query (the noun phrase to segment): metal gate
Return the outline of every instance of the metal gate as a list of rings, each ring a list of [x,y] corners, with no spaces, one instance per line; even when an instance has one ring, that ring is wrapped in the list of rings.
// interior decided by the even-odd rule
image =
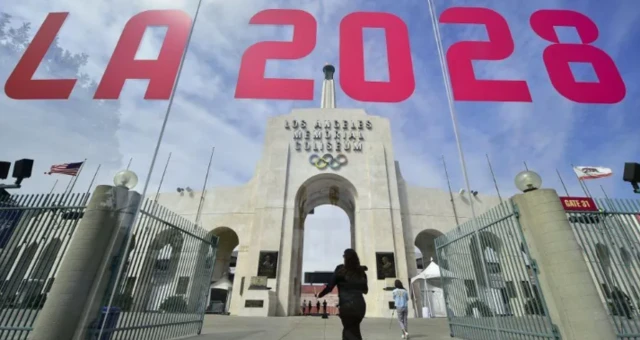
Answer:
[[[217,238],[191,222],[152,201],[146,201],[139,213],[138,221],[133,229],[131,246],[125,254],[127,264],[117,285],[118,289],[112,304],[118,312],[105,314],[107,320],[101,339],[120,339],[168,339],[198,334],[201,330],[215,257]],[[90,194],[43,194],[39,195],[0,195],[0,339],[25,339],[32,330],[37,316],[44,304],[68,245],[84,213]],[[97,339],[102,321],[99,317],[89,330],[89,336]]]
[[[640,201],[612,199],[595,199],[599,212],[571,212],[567,214],[573,230],[581,246],[593,279],[599,290],[602,301],[609,313],[611,319],[615,326],[618,338],[626,340],[640,339],[640,294]]]
[[[131,245],[122,258],[126,261],[124,269],[116,285],[116,293],[113,297],[111,306],[118,308],[106,314],[102,313],[90,328],[88,333],[96,339],[104,337],[113,340],[130,339],[134,340],[157,339],[170,339],[192,335],[200,334],[215,262],[217,238],[187,219],[159,205],[154,200],[147,200],[140,210],[137,222],[133,229]],[[104,304],[106,307],[111,294],[107,294]]]
[[[560,339],[559,335],[549,316],[544,298],[538,284],[535,262],[530,256],[518,219],[517,210],[510,199],[473,220],[468,221],[435,240],[436,251],[441,270],[442,286],[444,292],[448,319],[452,336],[464,339]]]
[[[89,195],[85,194],[43,194],[39,195],[5,195],[0,197],[0,339],[26,339],[34,324],[36,318],[45,301],[69,242],[83,214]]]

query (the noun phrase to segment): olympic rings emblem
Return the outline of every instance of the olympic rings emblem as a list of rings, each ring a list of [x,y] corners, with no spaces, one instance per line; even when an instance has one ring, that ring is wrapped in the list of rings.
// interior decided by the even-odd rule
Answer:
[[[319,170],[323,170],[329,167],[334,170],[339,170],[340,168],[348,163],[347,157],[343,154],[340,154],[335,157],[327,153],[321,157],[316,154],[311,155],[309,159],[309,163],[314,166]]]

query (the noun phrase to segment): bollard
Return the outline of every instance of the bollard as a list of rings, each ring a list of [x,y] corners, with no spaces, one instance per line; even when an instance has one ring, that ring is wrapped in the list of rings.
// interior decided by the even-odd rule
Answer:
[[[127,223],[127,217],[125,213],[130,211],[130,194],[127,188],[102,185],[96,188],[86,208],[84,215],[72,237],[44,306],[40,312],[28,340],[83,339],[90,319],[97,316],[100,309],[100,305],[110,278],[111,264],[114,255],[118,253],[123,235],[123,223]]]
[[[539,271],[538,276],[540,288],[545,298],[551,319],[558,328],[563,340],[616,340],[616,333],[600,300],[596,286],[592,278],[579,245],[572,230],[563,207],[555,190],[549,189],[539,189],[514,196],[513,201],[519,210],[519,218],[528,247],[533,258],[537,260]]]

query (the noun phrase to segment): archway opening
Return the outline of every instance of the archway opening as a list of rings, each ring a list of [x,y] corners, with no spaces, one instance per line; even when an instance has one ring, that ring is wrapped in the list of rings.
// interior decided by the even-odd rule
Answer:
[[[172,278],[176,276],[178,272],[178,267],[184,244],[184,238],[182,234],[179,230],[172,228],[167,228],[155,235],[144,252],[144,261],[137,275],[132,276],[132,278],[139,277],[143,274],[145,278],[138,290],[143,296],[135,308],[148,311],[159,311],[165,300],[172,298],[173,294],[173,282]]]
[[[443,234],[439,230],[428,229],[420,232],[415,239],[414,245],[416,253],[416,264],[417,272],[421,278],[416,280],[411,284],[414,306],[419,316],[442,317],[446,317],[446,308],[443,289],[442,285],[443,281],[439,278],[439,269],[435,265],[447,268],[446,259],[438,258],[435,247],[435,239]],[[429,267],[433,261],[434,266]]]
[[[477,300],[468,304],[467,311],[476,304],[482,304],[487,303],[489,310],[499,315],[511,315],[511,302],[506,287],[506,282],[504,278],[502,265],[500,260],[503,247],[502,239],[497,235],[489,231],[480,231],[477,235],[473,235],[469,240],[469,246],[473,269],[475,276],[475,280],[470,280],[465,283],[473,293],[468,295],[469,298],[474,295],[478,298],[486,297],[488,301]],[[528,281],[525,281],[528,290],[537,291],[536,287],[531,287]],[[486,269],[486,277],[484,272]]]
[[[435,239],[438,237],[443,235],[443,233],[437,230],[433,229],[428,229],[420,232],[416,237],[414,245],[416,250],[416,266],[418,270],[418,273],[421,272],[420,268],[422,265],[422,270],[426,269],[430,262],[433,261],[440,265],[447,265],[444,263],[438,263],[443,261],[443,259],[438,260],[435,248]]]
[[[232,290],[239,246],[239,238],[237,234],[233,229],[226,227],[219,227],[209,232],[214,236],[218,237],[218,240],[211,283],[207,310],[212,313],[225,314],[230,312],[231,304]]]
[[[296,196],[295,206],[292,266],[290,279],[293,284],[290,291],[290,299],[288,315],[299,315],[303,313],[318,313],[325,310],[324,305],[325,299],[327,313],[336,313],[337,296],[334,292],[319,301],[313,296],[320,291],[329,280],[336,266],[342,263],[342,255],[345,249],[352,248],[357,250],[355,230],[356,199],[357,195],[354,186],[341,176],[334,174],[320,174],[309,179],[300,187]],[[304,300],[306,309],[301,308]],[[321,310],[317,308],[320,301]],[[312,309],[308,308],[311,301]]]
[[[332,293],[320,300],[314,298],[315,294],[320,292],[333,271],[343,260],[342,255],[345,249],[352,248],[353,240],[351,230],[351,220],[344,210],[336,206],[328,205],[322,205],[315,208],[312,214],[307,215],[304,225],[302,268],[303,278],[301,292],[301,299],[306,306],[305,310],[309,311],[308,304],[312,304],[311,313],[318,313],[318,303],[323,307],[326,300],[328,313],[336,314],[334,309],[337,305],[337,295]]]

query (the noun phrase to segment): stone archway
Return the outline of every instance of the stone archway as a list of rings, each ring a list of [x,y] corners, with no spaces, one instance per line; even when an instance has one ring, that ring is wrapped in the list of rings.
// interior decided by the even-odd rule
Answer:
[[[197,313],[205,313],[209,303],[207,298],[209,295],[209,289],[211,282],[212,272],[216,256],[219,238],[214,235],[213,232],[208,232],[203,238],[205,242],[200,241],[200,245],[198,247],[197,258],[192,277],[190,278],[191,282],[188,298],[188,304],[190,311]]]
[[[234,249],[236,249],[240,243],[238,234],[232,229],[228,227],[222,226],[223,227],[218,227],[212,230],[209,234],[218,238],[218,241],[216,251],[216,257],[212,279],[212,283],[221,279],[225,276],[229,274],[229,270],[231,259]]]
[[[502,250],[502,241],[498,235],[488,231],[481,231],[477,234],[479,235],[480,245],[481,249],[478,249],[478,243],[475,235],[470,238],[469,245],[476,281],[478,285],[487,288],[490,286],[491,282],[486,282],[483,270],[483,262],[488,274],[492,274],[496,275],[500,275],[502,270],[499,266],[499,258]],[[497,266],[493,264],[498,264]],[[489,278],[491,281],[491,276]]]
[[[31,275],[31,279],[38,280],[44,288],[44,283],[51,273],[52,269],[62,245],[62,241],[58,238],[55,238],[49,241],[39,257],[38,261]]]
[[[210,280],[211,287],[207,295],[210,300],[214,300],[210,295],[216,293],[216,301],[223,303],[223,312],[229,312],[233,303],[232,296],[234,276],[230,269],[231,264],[234,260],[234,252],[238,247],[240,243],[238,234],[232,229],[228,227],[216,227],[209,234],[218,238],[216,249],[215,262],[212,276]]]
[[[473,308],[478,308],[482,314],[488,311],[492,313],[503,315],[511,313],[512,308],[510,300],[507,293],[501,260],[503,249],[503,242],[501,238],[493,232],[487,231],[478,231],[478,236],[474,235],[469,238],[469,246],[475,280],[473,284],[479,295],[480,299],[467,304],[466,311],[467,316]],[[490,308],[483,312],[485,306]],[[484,272],[486,268],[486,277]],[[533,287],[534,292],[537,290]]]
[[[168,228],[156,234],[156,235],[147,247],[140,273],[142,285],[137,290],[143,297],[137,305],[137,309],[146,310],[153,310],[159,308],[162,298],[168,298],[170,294],[164,291],[171,286],[172,279],[176,274],[180,260],[182,248],[184,244],[184,239],[181,232],[177,229],[172,228]]]
[[[5,281],[3,287],[2,294],[9,299],[13,299],[18,291],[19,291],[20,285],[23,281],[30,268],[38,250],[39,244],[36,242],[32,242],[26,247],[15,264],[14,269],[10,276],[9,280]],[[19,251],[24,246],[22,246],[17,250]]]
[[[307,217],[316,207],[329,204],[336,206],[343,210],[348,216],[350,223],[351,247],[357,250],[355,229],[357,192],[353,184],[342,176],[332,173],[322,173],[314,176],[306,180],[299,188],[296,194],[295,199],[294,225],[293,232],[291,271],[290,281],[294,284],[290,286],[289,297],[289,306],[288,315],[295,315],[300,306],[301,286],[303,280],[302,263],[303,265],[304,231],[304,224]]]
[[[437,255],[435,249],[435,239],[444,234],[438,230],[432,229],[427,229],[423,230],[416,236],[414,244],[421,252],[424,263],[424,269],[427,266],[432,258],[438,265],[442,265],[438,262]]]
[[[436,287],[429,284],[424,280],[420,279],[410,286],[412,290],[413,296],[412,302],[417,313],[420,317],[424,317],[423,312],[423,307],[429,307],[433,316],[434,314],[434,305],[444,305],[444,301],[440,303],[442,291],[442,287]],[[423,270],[426,269],[432,260],[437,264],[444,268],[448,267],[444,259],[438,258],[435,245],[435,239],[444,233],[434,229],[426,229],[419,232],[415,238],[414,245],[421,253],[423,264]],[[417,270],[417,272],[421,272],[422,270]]]

